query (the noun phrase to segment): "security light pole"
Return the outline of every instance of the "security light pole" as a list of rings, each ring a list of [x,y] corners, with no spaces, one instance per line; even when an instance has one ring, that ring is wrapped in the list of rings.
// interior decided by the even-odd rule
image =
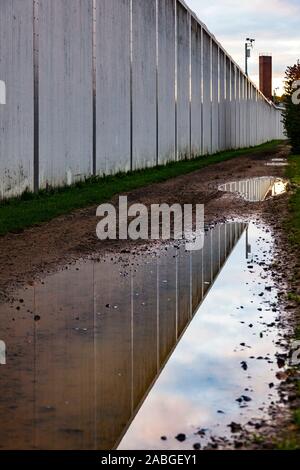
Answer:
[[[247,38],[246,37],[245,50],[245,72],[248,77],[248,60],[251,56],[251,49],[253,48],[253,44],[255,41],[255,39]]]

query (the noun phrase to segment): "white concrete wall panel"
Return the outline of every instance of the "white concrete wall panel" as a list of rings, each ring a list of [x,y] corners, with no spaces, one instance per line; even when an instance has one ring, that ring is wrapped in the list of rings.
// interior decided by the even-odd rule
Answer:
[[[190,15],[186,9],[177,1],[177,158],[180,160],[190,157],[190,73],[190,24],[191,20]]]
[[[240,79],[241,74],[239,69],[237,69],[236,76],[236,148],[240,148],[241,147],[240,138],[240,97],[241,93],[240,89],[240,85],[241,77]]]
[[[211,153],[212,141],[212,115],[211,92],[211,39],[209,35],[203,30],[203,155]]]
[[[237,147],[236,144],[236,68],[235,64],[231,63],[231,103],[230,107],[231,113],[230,111],[231,116],[230,120],[231,124],[231,139],[230,137],[231,144],[231,148],[234,149]]]
[[[226,133],[225,135],[226,127],[226,112],[225,93],[226,89],[225,74],[225,57],[224,52],[220,50],[219,63],[220,92],[219,113],[219,142],[220,150],[226,149]]]
[[[227,56],[226,59],[225,69],[226,75],[226,97],[225,104],[226,114],[225,127],[226,143],[226,147],[227,149],[231,149],[231,117],[232,117],[231,112],[231,62],[230,60]]]
[[[191,35],[192,40],[191,69],[192,78],[191,85],[192,83],[191,106],[191,152],[192,156],[196,156],[201,155],[202,151],[202,100],[201,85],[202,77],[201,56],[202,52],[201,45],[201,26],[192,18],[192,24]]]
[[[92,58],[92,0],[39,0],[39,157],[39,173],[40,187],[65,185],[71,184],[92,174],[93,141]]]
[[[213,40],[212,45],[212,147],[211,149],[212,153],[216,153],[219,149],[219,51],[218,45]]]
[[[33,105],[33,11],[31,0],[1,0],[0,5],[0,79],[6,84],[6,104],[0,104],[0,199],[19,195],[26,190],[33,190],[33,146],[34,138]]]
[[[96,174],[106,174],[130,170],[131,160],[131,142],[130,111],[131,107],[130,80],[131,69],[130,62],[130,0],[120,0],[116,1],[106,0],[96,0],[96,7],[96,137]]]
[[[133,138],[132,145],[133,152],[132,157],[132,168],[136,169],[154,166],[157,160],[156,153],[156,139],[157,133],[156,110],[157,107],[156,88],[156,0],[133,0],[132,5],[132,38],[133,50],[132,73],[132,134]]]
[[[175,47],[175,4],[174,0],[158,0],[158,162],[161,164],[170,161],[174,161],[176,158],[175,151],[176,147],[175,136]]]

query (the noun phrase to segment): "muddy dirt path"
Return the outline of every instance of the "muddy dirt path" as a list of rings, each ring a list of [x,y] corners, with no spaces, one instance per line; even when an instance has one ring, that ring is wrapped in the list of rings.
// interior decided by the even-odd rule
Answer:
[[[70,356],[75,362],[67,367],[71,378],[73,375],[72,365],[75,371],[81,363],[76,355],[78,351],[84,351],[82,362],[88,357],[93,357],[93,349],[89,349],[93,342],[89,342],[90,336],[94,330],[100,335],[107,330],[101,328],[96,331],[87,312],[94,311],[89,302],[95,297],[91,293],[91,286],[98,285],[102,290],[98,294],[99,312],[105,307],[107,327],[113,325],[111,341],[104,333],[99,342],[100,348],[108,347],[107,357],[111,357],[110,347],[117,335],[118,345],[122,345],[122,340],[124,332],[122,311],[130,312],[131,297],[128,297],[129,287],[128,267],[134,265],[133,269],[140,289],[140,296],[145,295],[145,287],[153,281],[153,285],[157,286],[157,277],[152,279],[153,275],[151,268],[153,261],[151,257],[154,250],[161,254],[162,261],[166,255],[160,242],[139,243],[127,242],[100,242],[96,237],[95,231],[97,222],[95,206],[56,219],[49,223],[27,230],[20,234],[10,234],[0,239],[0,261],[2,268],[0,275],[0,292],[3,301],[9,297],[9,303],[4,303],[3,312],[4,327],[3,334],[9,338],[10,350],[16,351],[13,357],[11,370],[7,367],[7,376],[2,375],[6,384],[11,384],[8,402],[10,406],[11,413],[16,413],[15,419],[11,419],[11,414],[7,417],[6,424],[14,436],[14,446],[20,441],[21,445],[31,448],[33,440],[29,439],[24,445],[24,436],[23,429],[32,426],[32,418],[27,404],[30,400],[20,394],[15,387],[15,377],[28,385],[28,396],[31,397],[31,380],[22,379],[23,375],[18,375],[20,371],[37,374],[41,380],[37,403],[42,403],[37,412],[42,414],[55,413],[57,422],[53,428],[53,418],[42,421],[45,431],[45,436],[49,436],[49,428],[53,433],[52,440],[49,444],[48,437],[44,443],[36,444],[38,448],[43,447],[47,448],[56,445],[57,432],[65,436],[62,444],[67,448],[74,447],[74,439],[79,441],[75,444],[77,448],[88,448],[90,441],[88,435],[84,440],[78,429],[60,423],[59,419],[65,418],[65,407],[61,411],[59,407],[71,403],[69,394],[75,387],[65,387],[68,398],[64,403],[60,403],[60,393],[57,394],[58,408],[49,405],[49,398],[51,394],[47,387],[51,382],[45,374],[51,375],[56,368],[49,367],[47,351],[50,343],[56,352],[60,347],[63,355],[68,342],[70,349]],[[253,240],[253,250],[261,243],[268,243],[268,236],[274,245],[270,253],[268,245],[260,249],[262,258],[254,259],[257,269],[262,271],[262,282],[255,281],[257,301],[266,304],[266,296],[270,297],[269,302],[275,302],[276,296],[276,309],[267,308],[265,313],[266,319],[261,312],[257,321],[257,312],[264,310],[266,306],[251,302],[248,307],[249,312],[254,315],[241,322],[239,316],[240,312],[236,309],[236,318],[232,319],[232,315],[225,319],[224,327],[230,325],[232,321],[237,322],[240,328],[237,334],[240,339],[240,346],[238,346],[238,354],[244,354],[246,359],[237,366],[237,374],[244,374],[247,380],[251,378],[247,376],[247,368],[251,360],[257,367],[261,367],[263,355],[265,356],[266,369],[263,375],[267,391],[257,395],[263,400],[268,396],[263,404],[266,408],[272,399],[271,393],[275,393],[274,380],[283,381],[278,392],[281,399],[280,403],[276,400],[268,412],[269,420],[250,421],[248,429],[238,425],[238,432],[234,429],[236,426],[232,422],[233,432],[233,440],[217,439],[213,434],[210,441],[206,441],[208,448],[232,448],[233,444],[237,448],[274,448],[274,440],[278,435],[278,429],[289,429],[292,408],[297,405],[297,400],[290,399],[294,392],[294,384],[290,381],[284,382],[288,377],[284,371],[288,356],[288,346],[293,324],[296,306],[292,301],[287,300],[286,294],[290,289],[297,288],[293,277],[294,269],[293,260],[297,259],[288,242],[286,233],[283,229],[283,222],[287,214],[289,194],[285,193],[275,198],[260,202],[248,202],[234,194],[219,191],[218,188],[221,184],[250,178],[267,176],[274,177],[284,177],[284,167],[278,166],[268,166],[272,159],[285,159],[289,152],[289,147],[282,145],[273,151],[263,152],[241,157],[203,169],[187,175],[173,179],[161,184],[156,184],[128,193],[129,203],[142,203],[148,206],[155,203],[205,204],[205,220],[207,224],[214,224],[236,220],[242,221],[241,231],[245,230],[242,223],[249,222],[254,231],[261,230]],[[257,332],[257,338],[253,337],[256,333],[254,327],[256,323],[260,329],[262,324],[266,330],[266,338],[263,342],[265,350],[257,355],[256,361],[252,358],[248,358],[248,343],[252,342],[253,348],[251,354],[254,354],[256,339],[260,349],[260,344],[265,335],[259,328]],[[270,355],[275,355],[282,349],[287,351],[279,360],[284,363],[278,377],[274,372]],[[162,280],[163,294],[159,304],[167,308],[161,310],[167,313],[173,311],[169,303],[172,299],[168,291],[165,291],[166,284]],[[152,290],[148,297],[140,300],[144,310],[149,311],[149,319],[152,319],[153,307],[151,300],[153,296]],[[250,278],[245,279],[245,292],[242,297],[243,306],[237,308],[244,310],[244,301],[246,301],[249,283],[252,273],[248,260],[247,272]],[[144,260],[144,255],[150,257],[149,264],[144,263],[145,272],[139,272],[139,257]],[[32,338],[38,341],[39,349],[33,351],[33,346],[26,348],[27,353],[22,350],[25,342],[32,345]],[[38,350],[37,356],[42,365],[44,356],[45,364],[39,371],[35,369],[33,358]],[[98,267],[93,266],[93,260],[95,258],[106,258],[106,269],[104,269],[101,261]],[[224,417],[225,429],[231,426],[223,412],[218,401],[219,418]],[[61,273],[59,268],[69,263],[73,265],[69,269],[69,277],[65,279],[63,269]],[[118,338],[115,322],[119,310],[121,315],[120,333]],[[13,295],[22,284],[27,284],[21,298]],[[262,432],[264,441],[254,444],[252,436]],[[172,247],[169,256],[171,265],[177,255],[176,251],[177,247]],[[94,373],[85,364],[82,368],[87,374],[86,383]],[[245,239],[241,246],[241,257],[236,258],[238,265],[245,255]],[[260,298],[263,282],[267,286],[274,285],[274,289],[266,290],[264,296]],[[233,393],[227,401],[236,405],[238,393]],[[274,262],[265,263],[266,252],[274,256]],[[79,420],[76,411],[68,417],[72,423]],[[64,362],[59,362],[61,369],[61,377],[65,377],[66,371]],[[189,277],[182,279],[183,292],[188,291],[186,282]],[[22,405],[21,420],[20,419],[20,412],[15,406],[18,399]],[[119,358],[124,357],[121,348],[115,359],[119,367]],[[217,303],[211,306],[212,311],[218,312],[219,306],[218,295]],[[57,271],[57,278],[49,279],[48,273]],[[16,320],[16,315],[20,315],[24,323],[22,327]],[[141,352],[145,349],[145,336],[140,335],[142,342]],[[81,263],[81,259],[88,255],[93,255],[89,261]],[[204,336],[210,336],[202,326],[196,331],[201,331]],[[38,296],[31,298],[32,290],[36,288],[31,286],[36,286]],[[20,434],[16,435],[15,422],[20,425]],[[114,406],[110,394],[107,394],[109,406]],[[103,326],[101,322],[106,321],[100,315],[96,323]],[[44,279],[46,284],[34,283],[36,279]],[[90,411],[84,409],[83,416],[89,418]],[[82,422],[83,428],[90,430],[90,424]],[[167,274],[162,267],[162,279],[166,279]],[[212,320],[211,312],[207,313],[207,322]],[[73,290],[71,295],[65,296],[71,286]],[[236,294],[234,287],[230,298],[234,299]],[[154,354],[148,353],[147,358],[152,361]],[[252,388],[248,385],[246,394],[252,393]],[[229,350],[236,347],[234,338]],[[233,225],[235,237],[239,228]],[[114,278],[119,288],[114,289],[113,280]],[[180,295],[180,303],[184,302],[184,295]],[[195,292],[195,306],[200,302],[196,299],[197,292]],[[245,404],[241,402],[241,409],[237,411],[243,411]],[[182,254],[182,260],[177,261],[180,265],[186,255]],[[198,363],[204,362],[202,355],[197,364],[198,371]],[[124,273],[119,270],[124,262]],[[73,398],[74,404],[78,398],[76,393]],[[204,288],[208,288],[209,282],[204,282]],[[171,279],[175,269],[170,269]],[[171,331],[168,321],[166,331]],[[270,378],[266,379],[266,373],[271,373]],[[239,279],[238,277],[233,285],[238,285]],[[188,311],[183,304],[182,312]],[[65,310],[64,316],[61,313],[62,306]],[[34,322],[29,316],[34,313]],[[227,230],[224,226],[216,230]],[[231,271],[230,277],[232,277],[232,266],[228,266]],[[50,333],[50,340],[44,341]],[[65,383],[60,377],[58,383]],[[190,341],[186,350],[190,351]],[[110,369],[105,376],[110,377]],[[7,406],[7,402],[3,401],[3,407]],[[283,403],[289,403],[289,406],[282,406]],[[205,319],[202,312],[200,320]],[[144,370],[144,361],[140,370]],[[116,399],[119,407],[119,395]],[[144,322],[139,326],[144,329]],[[187,441],[189,447],[193,442]],[[149,349],[152,344],[149,338]],[[40,295],[45,291],[45,297]],[[225,240],[229,239],[226,233]],[[108,269],[112,270],[110,276]],[[37,298],[40,299],[35,306]],[[57,332],[54,336],[53,329]],[[118,308],[122,305],[122,310]],[[106,353],[102,351],[104,357]],[[89,361],[90,365],[94,361]],[[70,383],[74,380],[70,378]],[[203,403],[206,408],[207,403]],[[55,427],[59,427],[59,432]],[[254,413],[254,417],[258,414]]]
[[[233,195],[219,192],[217,188],[219,184],[248,177],[273,176],[282,176],[285,168],[265,165],[272,159],[286,157],[289,150],[287,146],[281,145],[275,151],[261,152],[236,158],[226,162],[214,165],[184,176],[169,180],[163,183],[151,185],[128,194],[129,203],[139,202],[147,205],[158,203],[205,204],[205,219],[207,223],[221,221],[239,216],[261,218],[264,214],[276,220],[276,214],[283,214],[287,205],[287,195],[264,203],[248,203]],[[103,253],[108,251],[117,252],[124,250],[126,243],[110,242],[103,243],[96,238],[95,230],[97,222],[96,215],[96,207],[90,207],[58,218],[41,226],[29,229],[20,234],[9,234],[0,238],[0,264],[2,268],[0,274],[0,294],[2,298],[25,282],[29,283],[64,263],[72,261],[91,252]],[[133,248],[132,243],[129,249],[146,249],[139,244]]]

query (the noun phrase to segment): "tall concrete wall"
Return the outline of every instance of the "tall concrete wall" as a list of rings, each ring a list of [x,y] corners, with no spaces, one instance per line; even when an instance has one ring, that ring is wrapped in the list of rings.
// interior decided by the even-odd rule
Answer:
[[[121,171],[128,171],[131,167],[131,145],[130,141],[131,127],[131,88],[130,84],[131,76],[130,58],[131,54],[130,45],[130,0],[120,0],[116,1],[106,0],[96,1],[94,15],[96,23],[96,28],[94,32],[95,50],[95,68],[96,118],[96,130],[95,169],[97,174],[107,174]]]
[[[92,0],[39,0],[38,17],[38,54],[39,146],[39,182],[41,187],[71,184],[92,174],[93,142],[92,136],[93,128],[92,73]]]
[[[221,150],[256,145],[275,138],[283,138],[281,112],[263,96],[206,28],[181,0],[18,0],[1,0],[0,5],[0,80],[6,83],[7,104],[0,104],[0,198],[15,196],[27,190],[70,184],[94,174],[101,175],[125,171],[216,152]]]
[[[33,115],[33,13],[31,0],[2,0],[0,4],[0,78],[6,85],[6,104],[0,104],[0,198],[4,198],[18,195],[27,189],[33,190],[33,146],[34,138]]]
[[[196,156],[202,153],[202,91],[201,89],[202,79],[201,45],[202,47],[201,36],[201,28],[197,21],[192,17],[191,34],[191,156]]]
[[[179,160],[190,157],[190,62],[191,58],[190,41],[190,27],[191,17],[187,10],[178,2],[177,5],[177,83],[177,159]]]
[[[169,161],[174,161],[176,157],[176,128],[176,116],[175,93],[176,47],[175,41],[176,37],[176,13],[174,0],[158,0],[158,60],[158,99],[157,103],[158,109],[158,137],[158,163],[162,164]]]
[[[212,96],[212,88],[211,84],[212,79],[211,74],[212,76],[211,57],[212,53],[211,42],[211,38],[207,32],[203,30],[203,154],[205,155],[211,153],[212,141]]]
[[[156,163],[156,138],[157,126],[156,104],[157,100],[156,91],[156,0],[133,0],[132,3],[132,153],[132,169],[144,168],[148,166],[154,166]]]

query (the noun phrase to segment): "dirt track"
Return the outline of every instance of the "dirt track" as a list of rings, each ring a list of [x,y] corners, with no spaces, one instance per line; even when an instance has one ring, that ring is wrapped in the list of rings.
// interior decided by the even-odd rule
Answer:
[[[294,268],[293,262],[296,258],[287,241],[287,235],[282,229],[282,223],[287,214],[289,194],[285,194],[261,203],[249,203],[233,194],[219,192],[217,188],[220,184],[250,177],[270,176],[283,177],[285,167],[270,167],[265,164],[273,158],[286,157],[289,151],[288,146],[281,146],[275,151],[263,152],[233,159],[160,184],[156,184],[128,193],[129,203],[139,202],[148,205],[155,203],[204,203],[206,223],[213,223],[236,218],[244,220],[258,220],[264,223],[274,232],[276,247],[276,266],[272,270],[273,279],[281,288],[279,292],[282,309],[281,321],[277,324],[281,331],[282,340],[288,344],[290,331],[295,319],[296,304],[286,301],[285,296],[287,289],[297,288],[293,279]],[[103,254],[108,251],[117,254],[130,249],[135,252],[147,250],[152,244],[138,244],[131,242],[100,242],[96,237],[95,229],[98,221],[96,217],[96,207],[91,207],[56,219],[49,223],[27,230],[20,234],[10,234],[0,238],[0,261],[2,268],[0,275],[0,293],[4,299],[25,282],[31,284],[36,278],[40,278],[64,264],[91,253]],[[275,440],[278,436],[278,429],[290,429],[290,406],[270,410],[271,423],[262,430],[264,445],[260,444],[254,445],[247,433],[241,436],[244,448],[273,448]],[[282,384],[281,393],[294,394],[294,385],[290,382]],[[297,401],[293,401],[293,406],[297,406]]]
[[[277,223],[277,214],[283,215],[287,206],[287,195],[262,203],[248,203],[233,195],[219,192],[217,188],[219,184],[248,177],[269,176],[282,176],[285,168],[265,166],[265,163],[276,157],[285,157],[288,153],[288,146],[279,146],[277,150],[253,154],[236,158],[223,163],[216,164],[190,174],[146,187],[129,193],[128,198],[130,203],[138,202],[149,205],[155,203],[192,203],[205,204],[205,212],[206,222],[215,222],[236,217],[250,218],[267,217]],[[56,219],[44,225],[27,230],[20,234],[10,234],[0,238],[0,263],[2,267],[0,275],[0,291],[2,295],[11,291],[24,282],[31,282],[36,278],[64,263],[89,253],[96,251],[102,253],[108,250],[119,252],[126,246],[117,242],[100,242],[96,237],[95,231],[97,222],[96,215],[96,207],[91,207]]]

